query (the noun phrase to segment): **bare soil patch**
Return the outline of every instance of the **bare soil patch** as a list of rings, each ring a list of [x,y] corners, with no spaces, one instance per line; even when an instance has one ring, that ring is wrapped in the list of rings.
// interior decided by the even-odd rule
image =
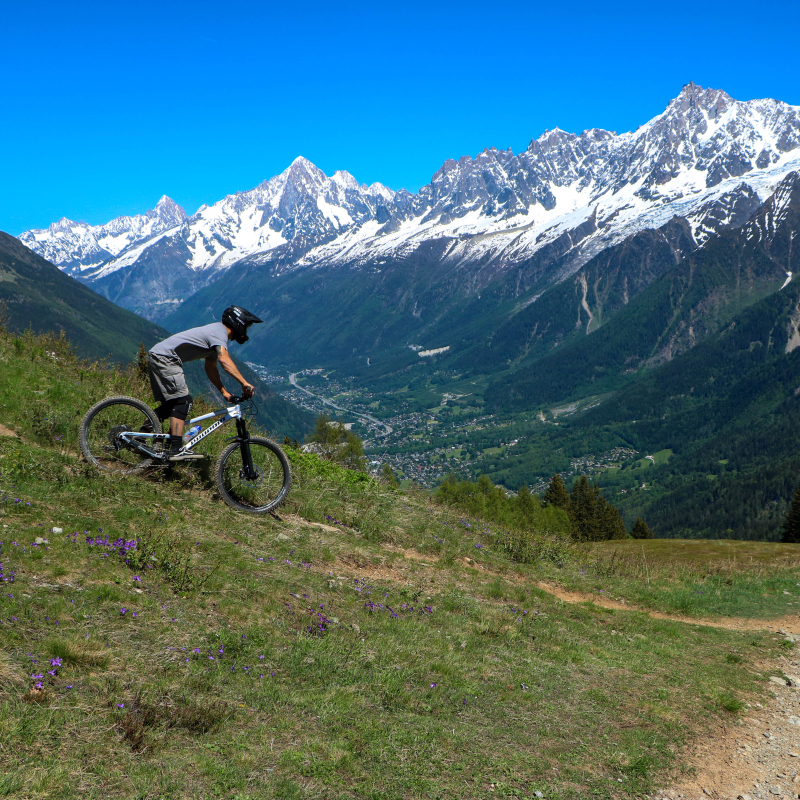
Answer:
[[[787,799],[800,797],[800,689],[773,682],[771,686],[774,696],[767,706],[756,705],[749,709],[746,716],[720,728],[698,744],[692,758],[696,774],[659,793],[655,797],[671,798],[729,800],[740,798],[746,800]],[[800,660],[781,657],[781,665],[758,665],[768,672],[800,672]]]

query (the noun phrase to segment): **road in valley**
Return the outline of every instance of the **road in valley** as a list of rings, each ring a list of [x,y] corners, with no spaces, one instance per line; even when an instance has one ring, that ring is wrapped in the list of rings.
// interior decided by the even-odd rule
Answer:
[[[298,384],[296,379],[299,372],[288,375],[290,384],[295,388],[320,401],[325,405],[380,426],[385,429],[385,435],[389,435],[393,432],[393,428],[388,424],[369,415],[355,412],[334,403],[319,395],[313,393]]]

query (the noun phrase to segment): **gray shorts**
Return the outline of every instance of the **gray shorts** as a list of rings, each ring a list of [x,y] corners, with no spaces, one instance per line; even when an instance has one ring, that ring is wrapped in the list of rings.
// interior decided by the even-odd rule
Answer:
[[[153,394],[157,404],[183,397],[190,394],[184,375],[182,363],[179,359],[152,353],[148,353],[148,372]]]

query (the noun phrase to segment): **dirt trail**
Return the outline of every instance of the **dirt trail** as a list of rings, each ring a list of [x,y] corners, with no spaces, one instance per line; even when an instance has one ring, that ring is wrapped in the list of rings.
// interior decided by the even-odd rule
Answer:
[[[746,715],[719,726],[698,743],[694,752],[687,755],[686,762],[695,769],[692,776],[650,796],[650,800],[785,800],[800,798],[800,653],[796,648],[788,657],[782,656],[775,662],[754,665],[760,671],[772,675],[770,688],[774,697],[765,705],[757,703],[747,709]],[[564,602],[574,604],[590,602],[604,608],[645,613],[651,617],[689,624],[744,631],[751,630],[769,631],[778,635],[800,637],[800,613],[772,619],[732,618],[698,619],[643,609],[602,595],[567,590],[560,586],[542,581],[536,584],[539,588]],[[339,556],[336,566],[341,572],[396,582],[405,582],[405,570],[397,563],[376,563],[367,557]],[[414,550],[384,545],[386,552],[415,563],[429,580],[434,573],[432,566],[438,559],[435,555],[423,555]],[[487,573],[492,573],[470,559],[463,559],[463,564]],[[341,532],[337,528],[312,522],[318,529]],[[514,580],[511,575],[505,574],[505,580]],[[789,683],[781,676],[791,676]]]
[[[746,716],[728,725],[722,725],[698,745],[690,760],[696,771],[692,777],[654,795],[653,799],[720,800],[776,800],[800,797],[800,658],[794,654],[790,658],[781,655],[777,663],[758,664],[757,668],[772,675],[770,687],[774,696],[765,707],[758,703],[749,709]],[[775,619],[729,618],[701,619],[689,618],[636,608],[623,602],[599,595],[570,591],[546,582],[537,582],[538,587],[567,603],[593,603],[603,608],[643,612],[654,618],[732,630],[765,630],[781,635],[800,636],[800,614],[794,614]],[[783,675],[791,676],[788,684]]]
[[[697,771],[692,777],[656,794],[654,798],[683,798],[687,800],[736,800],[784,800],[800,797],[800,687],[789,685],[778,676],[780,672],[797,677],[800,672],[800,660],[781,657],[779,665],[761,664],[760,668],[773,675],[769,680],[773,698],[763,707],[759,702],[747,710],[747,715],[728,725],[723,725],[698,744],[689,761]]]
[[[575,604],[590,602],[600,607],[617,610],[638,611],[653,618],[669,620],[694,625],[700,625],[731,630],[766,630],[778,634],[787,633],[800,636],[800,614],[791,614],[780,618],[764,619],[729,617],[719,617],[711,619],[686,617],[644,609],[597,594],[583,593],[564,589],[560,586],[541,581],[536,584],[539,588],[568,603]]]

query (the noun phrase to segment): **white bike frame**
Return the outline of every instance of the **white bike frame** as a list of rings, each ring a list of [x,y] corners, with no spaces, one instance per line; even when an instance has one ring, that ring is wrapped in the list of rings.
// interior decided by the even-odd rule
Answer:
[[[187,452],[203,439],[233,419],[239,419],[243,418],[241,407],[239,404],[224,408],[186,421],[185,426],[187,427],[199,422],[217,417],[223,417],[199,433],[183,446],[179,452]],[[145,438],[153,440],[170,438],[168,433],[148,433],[128,431],[121,434],[119,438],[134,446],[141,445],[141,440]],[[131,441],[132,437],[139,441]],[[156,454],[151,453],[154,457]]]

